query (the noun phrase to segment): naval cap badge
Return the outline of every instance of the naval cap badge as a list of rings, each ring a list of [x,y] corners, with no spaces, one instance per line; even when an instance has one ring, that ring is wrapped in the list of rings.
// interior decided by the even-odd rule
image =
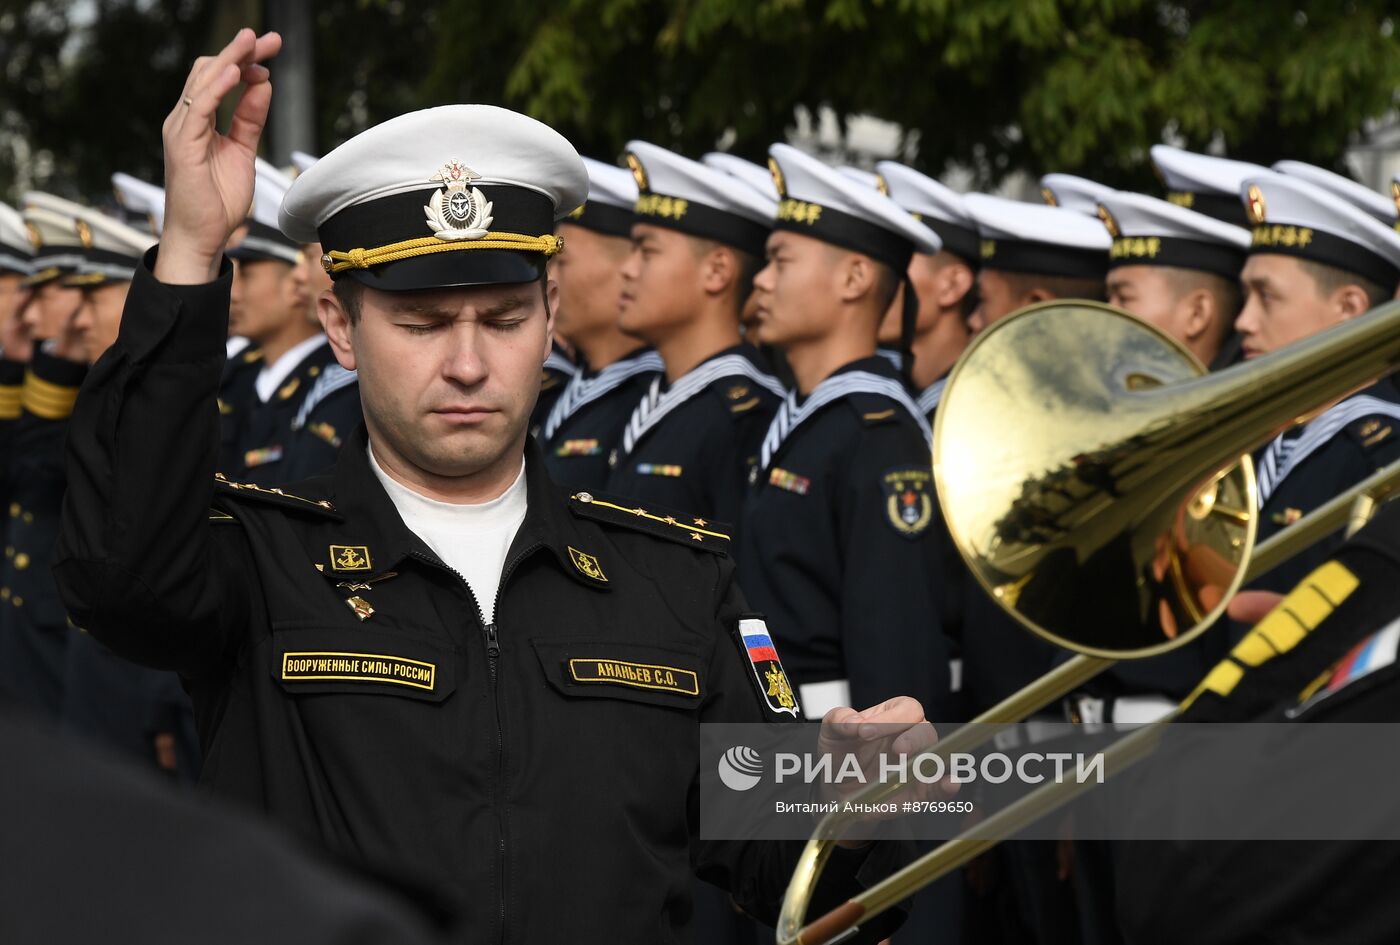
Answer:
[[[429,180],[444,182],[444,188],[434,192],[428,205],[424,207],[427,224],[437,238],[449,241],[480,239],[486,235],[493,219],[492,214],[493,206],[479,189],[468,184],[481,177],[460,161],[453,160],[445,164]]]

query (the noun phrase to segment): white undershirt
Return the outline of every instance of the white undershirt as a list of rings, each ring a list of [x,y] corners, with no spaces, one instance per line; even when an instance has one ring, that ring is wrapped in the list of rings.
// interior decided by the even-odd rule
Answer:
[[[514,482],[497,499],[477,504],[447,503],[422,496],[390,477],[377,462],[371,448],[367,447],[371,467],[408,528],[425,542],[445,563],[463,576],[477,600],[487,623],[494,623],[494,604],[509,547],[525,516],[527,507],[524,462]]]
[[[308,355],[320,346],[327,343],[327,338],[323,333],[319,333],[297,344],[280,356],[274,364],[264,365],[255,380],[255,390],[260,401],[266,403],[281,384],[302,362]]]

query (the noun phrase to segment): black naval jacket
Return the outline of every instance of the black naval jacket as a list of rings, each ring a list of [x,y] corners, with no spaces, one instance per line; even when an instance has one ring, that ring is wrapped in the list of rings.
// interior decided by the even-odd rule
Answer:
[[[1284,530],[1291,523],[1400,457],[1400,420],[1393,414],[1377,412],[1353,420],[1307,457],[1276,486],[1261,509],[1256,541],[1262,541]],[[1315,567],[1330,557],[1343,542],[1339,531],[1298,553],[1249,585],[1253,588],[1283,592],[1289,590]],[[1400,404],[1400,392],[1393,378],[1386,378],[1359,393],[1393,404]],[[1221,646],[1238,641],[1248,628],[1232,623],[1227,634],[1219,638]]]
[[[881,393],[852,393],[830,403],[790,433],[764,470],[758,470],[745,503],[739,557],[742,586],[750,601],[767,615],[768,627],[784,655],[790,677],[796,685],[847,680],[854,704],[873,704],[901,693],[919,698],[929,719],[950,718],[949,645],[940,625],[938,597],[943,576],[938,531],[943,527],[933,486],[929,446],[915,421],[899,403]],[[897,370],[877,356],[853,362],[836,373],[858,370],[898,379]],[[900,516],[909,510],[918,514],[911,523]]]
[[[694,512],[725,522],[739,524],[742,502],[747,490],[749,471],[755,463],[763,438],[782,398],[737,369],[719,376],[671,411],[638,439],[630,454],[619,444],[607,486],[608,491],[641,501]],[[692,371],[703,371],[715,358],[736,354],[751,362],[755,374],[769,375],[758,351],[749,344],[740,344],[715,354]]]
[[[576,409],[558,428],[547,435],[547,418],[542,424],[537,438],[543,448],[545,466],[554,481],[571,489],[602,490],[608,484],[609,460],[622,435],[634,408],[660,371],[644,370],[627,378],[613,389]],[[647,357],[655,359],[654,351],[648,347],[633,352],[602,370],[617,369],[624,363]],[[601,372],[579,366],[580,381],[592,380]],[[569,396],[566,384],[555,400]]]
[[[1266,842],[1226,841],[1133,842],[1117,844],[1114,856],[1119,919],[1129,945],[1191,943],[1289,942],[1386,943],[1400,940],[1400,903],[1394,895],[1395,877],[1400,874],[1400,842],[1275,840]],[[1300,600],[1282,604],[1284,633],[1260,632],[1270,643],[1242,643],[1254,656],[1227,659],[1211,673],[1180,719],[1185,722],[1400,723],[1400,659],[1371,665],[1365,674],[1347,671],[1352,661],[1400,615],[1400,503],[1392,502],[1293,591]],[[1278,810],[1276,798],[1224,796],[1208,772],[1196,779],[1178,778],[1183,791],[1170,802],[1192,808]],[[1259,663],[1259,652],[1272,654]],[[1161,816],[1148,809],[1144,817]]]
[[[230,478],[269,486],[290,482],[289,466],[305,467],[305,461],[293,462],[293,442],[299,432],[292,428],[303,402],[323,371],[337,367],[332,349],[326,342],[314,348],[294,367],[265,403],[259,400],[255,388],[256,377],[262,366],[262,360],[235,372],[229,386],[242,385],[241,408],[235,407],[234,415],[225,415],[223,420],[220,471]]]
[[[773,920],[799,844],[701,842],[697,835],[697,724],[790,719],[770,709],[735,626],[745,607],[721,536],[691,522],[678,523],[589,496],[567,497],[545,476],[537,449],[526,460],[528,512],[505,561],[493,624],[485,625],[468,585],[405,526],[369,466],[363,427],[350,439],[332,475],[280,491],[215,479],[215,391],[229,291],[229,267],[214,284],[162,286],[143,265],[133,284],[117,342],[95,367],[74,414],[68,491],[56,573],[74,620],[129,658],[181,671],[194,700],[206,759],[202,780],[214,791],[257,808],[342,854],[440,884],[464,915],[463,942],[643,942],[688,940],[692,870],[729,890],[738,904],[757,916]],[[889,868],[906,851],[893,843],[841,855],[822,898],[831,907],[857,889],[857,872]],[[893,927],[877,921],[865,934],[874,942]]]
[[[337,363],[326,366],[316,378],[293,419],[286,453],[276,469],[279,484],[294,482],[327,472],[334,464],[340,449],[363,419],[357,373],[343,369]]]

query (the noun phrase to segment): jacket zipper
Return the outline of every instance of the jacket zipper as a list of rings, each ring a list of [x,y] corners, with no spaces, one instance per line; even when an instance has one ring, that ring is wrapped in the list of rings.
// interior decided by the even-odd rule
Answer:
[[[504,788],[504,743],[499,704],[497,662],[501,651],[497,625],[494,620],[499,611],[501,595],[507,580],[519,562],[536,549],[542,546],[542,542],[536,542],[522,549],[504,565],[493,604],[493,622],[487,622],[472,588],[459,571],[437,558],[412,550],[411,556],[448,571],[456,577],[471,601],[484,636],[495,721],[497,763],[495,801],[498,836],[497,861],[498,887],[498,917],[500,924],[500,942],[506,942],[506,833],[501,798]]]

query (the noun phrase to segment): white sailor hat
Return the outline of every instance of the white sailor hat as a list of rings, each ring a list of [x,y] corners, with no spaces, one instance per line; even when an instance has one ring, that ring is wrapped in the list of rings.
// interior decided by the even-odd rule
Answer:
[[[1259,164],[1205,155],[1166,145],[1151,146],[1150,153],[1154,166],[1165,185],[1167,201],[1238,226],[1248,226],[1248,220],[1239,201],[1240,185],[1245,178],[1268,170]]]
[[[671,228],[695,236],[720,242],[762,258],[776,203],[729,175],[650,143],[635,140],[627,143],[625,158],[640,191],[635,208],[637,222]]]
[[[148,223],[150,232],[158,236],[163,228],[165,193],[163,188],[121,172],[113,173],[111,179],[118,202],[127,214],[145,219]]]
[[[459,103],[404,114],[363,132],[330,152],[295,181],[284,202],[279,219],[283,232],[300,243],[319,242],[325,251],[321,262],[334,279],[347,275],[373,287],[390,290],[530,282],[543,275],[546,258],[560,249],[553,225],[586,200],[589,180],[577,152],[562,135],[535,119],[495,106]]]
[[[1113,188],[1079,176],[1060,173],[1052,173],[1041,176],[1040,187],[1042,197],[1046,205],[1060,207],[1097,217],[1100,202],[1103,197],[1115,192]]]
[[[1363,277],[1392,291],[1400,281],[1400,234],[1346,200],[1298,177],[1266,171],[1242,181],[1240,196],[1253,228],[1250,254],[1276,254],[1287,255],[1325,264]]]
[[[1387,226],[1400,229],[1400,223],[1397,219],[1397,206],[1395,201],[1353,180],[1321,167],[1303,162],[1290,160],[1280,160],[1271,167],[1274,171],[1303,179],[1353,204]]]
[[[879,177],[877,173],[849,165],[842,165],[837,167],[838,172],[861,185],[874,189],[880,189]]]
[[[31,273],[34,244],[29,230],[19,212],[4,203],[0,203],[0,273],[9,273],[27,276]]]
[[[977,224],[980,240],[979,253],[982,267],[1004,271],[1084,278],[1102,278],[1106,273],[1111,239],[1099,220],[1068,209],[1019,201],[983,194],[969,194],[964,197],[964,206]]]
[[[293,150],[290,154],[292,165],[296,170],[298,175],[307,171],[318,162],[319,158],[303,151]]]
[[[709,152],[702,157],[702,163],[737,178],[776,205],[779,198],[776,191],[772,175],[768,168],[726,152]]]
[[[957,255],[974,268],[980,264],[980,242],[976,224],[965,207],[962,195],[930,177],[905,165],[892,161],[881,161],[877,165],[881,188],[897,204],[939,235],[943,250]]]
[[[245,261],[273,260],[297,265],[301,260],[300,244],[289,238],[279,227],[279,212],[284,199],[293,182],[291,177],[261,158],[255,158],[255,181],[253,201],[247,221],[247,232],[241,241],[227,250],[228,257]]]
[[[1099,216],[1113,241],[1109,254],[1109,268],[1130,265],[1150,265],[1198,270],[1221,276],[1233,282],[1237,280],[1250,244],[1250,233],[1246,230],[1160,199],[1137,193],[1115,191],[1101,197]]]
[[[75,273],[64,277],[64,284],[68,286],[90,287],[110,282],[131,281],[142,257],[158,240],[153,236],[90,208],[80,207],[75,212],[75,227],[86,234],[86,243],[82,259]]]
[[[770,147],[770,165],[776,186],[782,198],[777,207],[775,229],[796,232],[870,256],[904,274],[914,251],[932,255],[942,247],[938,235],[877,189],[860,184],[795,147],[779,143]]]
[[[31,272],[25,282],[30,285],[37,285],[74,272],[82,262],[84,249],[91,241],[86,229],[76,226],[76,212],[82,209],[81,205],[47,193],[32,192],[25,195],[22,201],[22,215],[35,249]]]
[[[607,236],[630,238],[632,226],[636,220],[634,209],[639,193],[632,173],[625,169],[582,156],[582,161],[588,176],[588,193],[586,202],[575,209],[561,222],[579,226]]]

